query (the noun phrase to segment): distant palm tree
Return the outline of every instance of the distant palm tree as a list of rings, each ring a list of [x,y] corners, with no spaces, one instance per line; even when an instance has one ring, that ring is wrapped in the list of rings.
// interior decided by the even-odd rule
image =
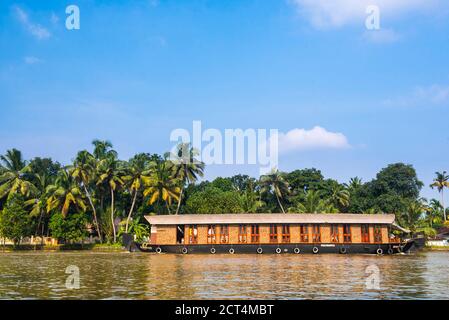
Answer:
[[[257,212],[257,210],[265,205],[265,203],[260,199],[260,195],[261,194],[256,191],[255,183],[253,180],[249,180],[247,184],[247,186],[245,190],[241,190],[244,192],[241,196],[241,200],[242,208],[245,213],[253,213]]]
[[[111,157],[116,159],[118,155],[116,151],[112,149],[113,147],[112,143],[109,141],[99,140],[97,139],[92,142],[94,146],[93,156],[98,160],[103,160],[103,159]]]
[[[164,160],[153,163],[154,168],[143,193],[145,197],[149,197],[148,203],[151,205],[155,203],[156,201],[161,200],[165,202],[168,214],[171,214],[170,206],[171,206],[173,200],[179,201],[179,197],[181,190],[178,182],[173,176],[173,165],[169,160]]]
[[[435,223],[441,223],[441,221],[444,215],[443,212],[443,208],[441,204],[438,200],[434,199],[432,199],[429,204],[426,208],[426,214],[429,225],[432,229]]]
[[[48,198],[47,189],[54,181],[54,178],[50,176],[43,170],[40,172],[33,172],[33,179],[37,192],[33,194],[30,198],[23,203],[28,208],[30,208],[30,217],[39,217],[37,226],[35,234],[37,235],[42,221],[45,214],[47,213],[46,208]],[[44,227],[44,223],[42,223],[42,230],[41,235],[43,236]]]
[[[329,199],[328,200],[322,199],[322,192],[313,190],[310,190],[306,192],[304,200],[296,205],[296,206],[289,209],[290,212],[305,213],[336,213],[338,210],[334,207]]]
[[[347,207],[349,204],[350,194],[348,190],[346,189],[341,185],[337,183],[336,183],[332,185],[330,192],[330,197],[329,199],[334,205],[339,206]]]
[[[111,197],[111,205],[110,210],[112,227],[113,231],[113,238],[114,244],[117,240],[117,235],[114,218],[115,212],[115,191],[125,183],[122,179],[123,173],[123,169],[120,164],[115,158],[110,156],[105,158],[98,163],[97,169],[98,175],[98,179],[96,185],[106,185],[109,189]]]
[[[58,175],[54,183],[47,188],[48,199],[47,202],[47,212],[52,212],[50,211],[56,210],[60,211],[65,218],[69,212],[70,208],[73,206],[78,210],[86,211],[86,205],[84,201],[83,196],[78,184],[75,180],[69,173],[66,169],[61,169],[58,173]]]
[[[0,157],[1,166],[2,168],[0,176],[0,199],[1,199],[8,195],[14,194],[18,192],[25,196],[28,196],[33,193],[38,192],[36,188],[29,180],[32,174],[31,166],[27,162],[23,160],[21,151],[14,149],[7,151],[6,155]]]
[[[350,178],[349,183],[345,184],[348,190],[351,192],[358,189],[359,188],[363,185],[362,180],[362,179],[356,176],[357,177]]]
[[[72,176],[82,187],[92,209],[94,221],[94,223],[100,242],[103,242],[99,224],[97,216],[97,211],[94,202],[93,196],[89,190],[91,185],[96,179],[96,160],[94,156],[87,151],[80,151],[77,156],[72,167],[70,167],[69,171]]]
[[[180,181],[181,185],[177,209],[176,210],[176,215],[178,215],[180,208],[182,200],[183,193],[187,184],[193,183],[197,181],[199,177],[203,177],[204,173],[205,164],[199,161],[195,158],[199,153],[196,149],[192,148],[190,144],[182,143],[177,146],[176,154],[169,154],[174,166],[174,178]]]
[[[407,206],[406,212],[402,214],[403,222],[404,220],[404,225],[409,228],[412,232],[416,231],[418,222],[422,216],[426,209],[424,205],[419,201],[411,201]]]
[[[137,199],[138,194],[140,193],[144,185],[150,183],[150,176],[152,172],[150,165],[150,158],[145,154],[138,154],[131,159],[127,167],[126,174],[123,178],[129,189],[132,197],[132,202],[131,207],[128,214],[125,226],[125,233],[128,233],[129,223],[132,216]]]
[[[289,194],[289,187],[288,182],[284,178],[283,174],[278,171],[277,169],[273,169],[269,174],[261,176],[260,181],[261,187],[262,185],[263,192],[273,192],[275,195],[278,203],[283,213],[285,213],[284,207],[281,202],[281,198],[282,199]]]
[[[449,177],[447,174],[446,176],[446,171],[442,171],[444,172],[436,172],[436,177],[433,182],[430,186],[432,189],[436,187],[439,193],[441,193],[441,202],[443,209],[444,221],[446,221],[446,214],[444,202],[444,188],[449,188]]]

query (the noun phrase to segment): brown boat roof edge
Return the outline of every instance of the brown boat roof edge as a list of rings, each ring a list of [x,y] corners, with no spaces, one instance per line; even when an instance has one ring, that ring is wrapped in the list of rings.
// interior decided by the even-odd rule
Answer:
[[[393,224],[395,221],[395,214],[350,214],[346,213],[332,214],[306,214],[278,213],[276,214],[200,214],[178,215],[146,215],[145,217],[148,222],[153,225],[193,225],[222,224],[301,224],[306,223],[329,224]]]

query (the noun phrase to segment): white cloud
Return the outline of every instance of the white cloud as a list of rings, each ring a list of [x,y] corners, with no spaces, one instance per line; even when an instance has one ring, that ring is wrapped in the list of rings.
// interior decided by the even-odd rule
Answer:
[[[411,11],[420,11],[431,9],[439,8],[443,5],[448,5],[442,0],[290,0],[296,7],[299,13],[307,18],[313,26],[319,29],[327,28],[338,27],[353,23],[359,23],[363,25],[364,21],[367,16],[366,9],[368,5],[377,5],[380,9],[380,13],[381,17],[395,17]]]
[[[430,105],[440,105],[444,104],[449,103],[449,85],[442,85],[434,84],[429,86],[420,86],[416,87],[408,94],[384,100],[383,104],[388,106],[403,107],[423,106]]]
[[[28,56],[24,58],[24,62],[27,64],[36,64],[42,62],[42,60],[36,57],[32,56]]]
[[[391,43],[398,41],[401,37],[398,33],[391,29],[382,29],[378,30],[370,30],[365,32],[363,36],[364,39],[370,42],[378,44]]]
[[[36,38],[40,40],[50,38],[51,34],[47,29],[38,24],[35,24],[31,22],[29,18],[27,13],[25,11],[18,7],[15,8],[15,9],[17,17],[20,23],[26,28],[28,32],[34,36]]]
[[[345,135],[341,133],[328,131],[320,126],[316,126],[309,130],[296,128],[284,133],[280,132],[277,136],[272,136],[271,139],[278,139],[279,152],[282,153],[294,151],[299,151],[315,149],[345,149],[351,147]]]

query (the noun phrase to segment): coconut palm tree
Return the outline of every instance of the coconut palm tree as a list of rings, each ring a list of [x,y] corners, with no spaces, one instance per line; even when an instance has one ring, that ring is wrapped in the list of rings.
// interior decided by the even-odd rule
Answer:
[[[32,172],[31,168],[27,162],[23,160],[21,152],[17,149],[7,150],[6,155],[0,156],[1,167],[2,167],[0,178],[0,199],[12,194],[19,192],[24,196],[28,196],[33,193],[37,192],[36,188],[30,181],[30,179]]]
[[[93,213],[94,223],[100,242],[104,242],[103,241],[97,216],[97,212],[96,207],[94,203],[94,199],[90,190],[93,181],[94,183],[96,179],[96,160],[94,156],[87,151],[79,151],[72,167],[70,167],[69,171],[73,178],[79,183],[85,194],[88,200]]]
[[[260,181],[262,188],[263,192],[271,192],[275,194],[278,204],[284,214],[285,212],[284,208],[281,202],[281,200],[289,194],[289,187],[288,183],[284,178],[283,174],[278,171],[277,169],[273,169],[269,174],[261,176]]]
[[[261,193],[256,190],[255,182],[251,180],[249,180],[246,188],[241,196],[241,204],[242,208],[245,213],[253,213],[257,212],[257,210],[265,205],[265,204],[260,198],[260,194]]]
[[[350,191],[350,193],[358,189],[363,185],[362,180],[362,179],[356,176],[357,177],[350,178],[349,183],[345,183],[346,188]]]
[[[108,156],[99,162],[97,167],[98,177],[96,184],[97,186],[102,185],[106,185],[110,192],[111,200],[110,213],[113,232],[113,238],[114,244],[117,239],[117,235],[114,218],[115,212],[115,191],[122,186],[124,182],[122,178],[123,174],[123,164],[118,161],[112,156]]]
[[[83,194],[78,184],[75,179],[71,176],[66,168],[60,170],[56,179],[54,183],[47,188],[46,193],[48,194],[47,205],[47,213],[56,210],[60,211],[65,218],[73,206],[78,210],[85,212],[87,208],[83,196]]]
[[[137,198],[139,194],[142,190],[143,186],[150,183],[151,167],[150,157],[146,154],[139,154],[134,156],[129,162],[126,175],[123,178],[129,189],[132,197],[132,202],[131,207],[128,214],[125,226],[125,233],[128,233],[129,223],[133,213]]]
[[[299,203],[294,207],[289,208],[289,212],[306,213],[336,213],[338,210],[332,204],[330,200],[322,199],[322,192],[313,190],[308,190],[310,191],[306,191],[305,197],[303,201]]]
[[[54,178],[48,175],[44,172],[33,172],[33,179],[35,187],[38,191],[29,199],[24,202],[24,205],[28,208],[30,208],[30,217],[39,217],[37,226],[35,234],[37,235],[43,219],[45,214],[47,213],[46,209],[48,197],[47,190],[48,186],[54,182]],[[41,235],[43,236],[44,228],[44,223],[42,223]]]
[[[430,186],[432,189],[436,187],[439,193],[441,193],[441,204],[443,208],[444,221],[446,221],[446,215],[444,201],[444,188],[449,188],[449,177],[447,174],[446,176],[446,171],[442,171],[444,172],[436,172],[436,177],[433,181],[433,182]]]
[[[105,140],[101,140],[95,139],[92,143],[94,146],[93,156],[98,160],[102,160],[110,157],[116,159],[118,155],[116,151],[112,149],[113,147],[112,143],[109,141]]]
[[[192,148],[190,144],[182,143],[177,146],[176,154],[170,154],[170,159],[174,166],[174,170],[173,177],[179,181],[181,185],[177,209],[175,214],[178,215],[180,208],[182,200],[183,193],[185,189],[186,185],[196,182],[198,179],[198,177],[203,177],[204,173],[205,163],[198,161],[195,157],[199,155],[199,153],[196,149]]]
[[[430,227],[433,228],[433,225],[436,224],[441,223],[443,216],[443,208],[441,204],[438,200],[434,199],[432,199],[429,204],[429,205],[426,206],[426,217],[428,221]]]
[[[179,197],[181,190],[179,186],[179,182],[173,177],[174,170],[171,161],[166,160],[164,161],[157,161],[155,164],[153,161],[153,168],[152,173],[145,186],[144,193],[143,193],[145,197],[149,197],[148,203],[151,205],[155,203],[156,201],[161,200],[165,202],[168,214],[171,214],[170,206],[171,206],[173,200],[179,201]]]
[[[337,183],[335,183],[331,186],[329,199],[331,203],[338,207],[338,206],[347,207],[349,204],[350,194],[348,190],[344,188],[345,187]]]

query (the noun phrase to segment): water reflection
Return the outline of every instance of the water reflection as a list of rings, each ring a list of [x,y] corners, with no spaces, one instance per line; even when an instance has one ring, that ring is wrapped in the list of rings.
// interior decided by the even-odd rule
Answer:
[[[447,264],[449,252],[425,252],[413,255],[379,257],[367,255],[228,255],[160,255],[117,253],[66,252],[62,253],[0,253],[0,298],[7,299],[207,299],[424,299],[449,299],[449,276]],[[65,270],[68,265],[79,266],[82,285],[79,290],[70,290],[65,287],[67,276]],[[368,290],[365,285],[368,274],[364,272],[369,265],[378,266],[380,273],[380,290]]]

